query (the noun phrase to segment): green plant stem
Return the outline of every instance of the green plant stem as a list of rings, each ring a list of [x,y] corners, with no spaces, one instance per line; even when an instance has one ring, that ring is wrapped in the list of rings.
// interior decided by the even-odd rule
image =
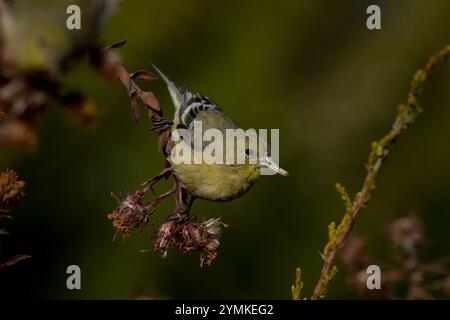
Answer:
[[[446,60],[450,52],[450,44],[434,55],[430,57],[424,68],[417,70],[413,77],[405,104],[400,105],[398,109],[398,113],[391,130],[381,139],[373,143],[371,151],[368,158],[367,167],[367,174],[365,178],[361,189],[354,197],[351,207],[348,207],[342,221],[340,230],[335,236],[330,238],[323,252],[324,258],[324,262],[319,279],[314,289],[311,299],[316,300],[322,297],[330,279],[330,270],[332,270],[336,256],[344,244],[355,223],[360,211],[368,202],[375,188],[375,183],[384,162],[394,147],[397,139],[404,130],[406,130],[408,125],[413,123],[422,110],[418,103],[417,98],[422,91],[423,87],[430,72],[439,64]]]

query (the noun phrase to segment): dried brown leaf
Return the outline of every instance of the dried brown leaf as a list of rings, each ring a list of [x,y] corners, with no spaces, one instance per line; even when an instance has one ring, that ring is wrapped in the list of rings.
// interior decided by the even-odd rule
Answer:
[[[131,96],[132,82],[130,79],[129,75],[125,68],[123,66],[119,65],[118,65],[116,69],[116,74],[117,78],[121,81],[127,90],[129,96]]]
[[[110,45],[105,48],[106,49],[110,49],[119,48],[123,46],[127,43],[127,40],[122,40],[124,41],[117,42]]]
[[[140,115],[140,111],[135,97],[133,97],[130,99],[131,103],[131,108],[132,116],[135,122],[137,123],[139,119]]]
[[[129,76],[131,79],[135,79],[145,81],[149,81],[153,80],[158,79],[158,76],[146,70],[140,69],[142,70],[138,70],[130,74]]]
[[[139,95],[140,99],[152,110],[159,113],[160,109],[161,111],[159,102],[155,96],[152,92],[140,92]]]
[[[4,264],[6,267],[12,266],[23,260],[31,258],[31,256],[30,255],[20,254],[16,254],[8,259]]]

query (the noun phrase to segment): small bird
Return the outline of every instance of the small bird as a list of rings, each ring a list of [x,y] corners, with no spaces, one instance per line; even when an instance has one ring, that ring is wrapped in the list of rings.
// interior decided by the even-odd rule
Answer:
[[[176,163],[168,155],[168,160],[172,166],[175,177],[183,184],[193,197],[213,201],[228,201],[238,198],[248,191],[261,175],[261,169],[265,167],[270,169],[283,176],[287,176],[288,172],[278,166],[268,154],[266,145],[257,136],[250,136],[247,140],[236,143],[235,148],[245,147],[245,160],[244,164],[212,163]],[[186,128],[193,137],[194,133],[194,122],[201,121],[203,131],[210,129],[218,129],[225,135],[226,129],[235,129],[239,128],[223,111],[220,107],[207,97],[190,91],[189,89],[176,86],[166,75],[153,65],[154,68],[166,84],[175,108],[172,130]],[[203,151],[204,145],[201,150],[191,149],[194,157]],[[258,141],[250,141],[255,138]],[[245,143],[245,146],[239,144]]]

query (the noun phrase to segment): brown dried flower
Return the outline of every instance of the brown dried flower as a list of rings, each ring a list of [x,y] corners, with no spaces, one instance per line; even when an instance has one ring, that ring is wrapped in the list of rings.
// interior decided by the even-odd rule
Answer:
[[[189,253],[195,250],[201,250],[200,263],[201,268],[204,264],[210,265],[213,260],[217,257],[220,244],[219,240],[221,233],[222,227],[227,227],[227,225],[221,222],[219,218],[207,220],[201,223],[195,222],[195,217],[192,216],[188,217],[184,217],[170,219],[161,225],[157,233],[155,244],[155,251],[160,252],[164,258],[167,254],[167,250],[171,247],[178,249],[185,253]]]
[[[26,184],[25,181],[19,179],[18,175],[13,171],[8,169],[0,173],[0,211],[8,211],[14,207],[17,202],[25,196],[24,188]]]
[[[424,231],[423,225],[416,217],[412,215],[401,217],[391,222],[388,227],[388,231],[392,241],[395,245],[403,250],[409,254],[413,254],[420,248],[425,244]]]
[[[119,202],[119,206],[112,212],[108,214],[108,219],[111,220],[113,225],[116,230],[115,238],[117,235],[122,234],[125,236],[129,235],[134,228],[142,229],[148,221],[148,216],[150,211],[149,207],[143,205],[143,194],[139,192],[135,193],[136,194],[129,195],[122,199],[119,199],[116,197]]]
[[[7,214],[2,214],[2,212],[9,212],[16,204],[20,199],[24,197],[25,193],[24,192],[25,182],[19,179],[18,175],[13,171],[8,169],[0,173],[0,222],[3,222],[3,220],[12,220],[12,217]],[[22,260],[30,258],[31,256],[23,254],[16,254],[8,259],[4,262],[0,261],[0,270],[1,270],[14,265]],[[9,236],[9,233],[6,228],[2,226],[0,229],[0,236]]]
[[[403,297],[410,299],[432,299],[434,293],[441,294],[448,294],[450,286],[450,277],[448,277],[448,267],[450,260],[445,257],[426,262],[421,260],[421,254],[426,243],[424,227],[419,218],[413,215],[408,215],[396,219],[390,222],[387,229],[391,240],[396,250],[395,254],[396,260],[395,264],[388,265],[384,264],[381,282],[382,290],[368,290],[366,285],[367,275],[366,268],[371,264],[382,265],[370,257],[367,252],[366,239],[361,237],[350,237],[347,244],[340,253],[340,258],[346,269],[348,283],[359,295],[374,298],[396,299]],[[406,288],[406,292],[400,290]],[[399,255],[399,251],[404,254]]]
[[[395,288],[396,284],[405,279],[402,271],[391,269],[383,270],[383,275],[381,281],[382,290],[369,290],[367,286],[367,280],[369,276],[367,272],[367,267],[374,264],[376,265],[380,265],[380,263],[373,259],[367,252],[367,243],[366,239],[360,236],[352,236],[347,240],[347,244],[342,250],[339,257],[345,267],[348,285],[355,290],[359,296],[362,296],[373,299],[391,299],[395,297]]]

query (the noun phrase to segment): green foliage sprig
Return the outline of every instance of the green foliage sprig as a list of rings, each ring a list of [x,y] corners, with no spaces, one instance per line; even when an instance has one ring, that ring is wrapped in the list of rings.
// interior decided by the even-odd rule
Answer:
[[[367,174],[364,180],[361,190],[356,193],[352,201],[343,186],[338,183],[336,187],[344,202],[346,210],[342,219],[338,226],[333,221],[329,226],[329,239],[322,253],[324,261],[319,279],[314,289],[311,299],[316,300],[324,297],[329,283],[337,272],[334,262],[337,254],[344,244],[355,223],[360,211],[369,201],[376,186],[376,181],[382,165],[390,153],[393,149],[398,138],[403,131],[407,129],[408,125],[413,123],[417,117],[422,111],[417,99],[421,92],[431,71],[438,65],[445,61],[448,57],[450,53],[450,45],[448,45],[437,53],[431,56],[425,66],[417,71],[414,75],[411,82],[406,102],[398,107],[398,113],[390,131],[383,137],[379,140],[372,143],[371,149],[366,166],[367,170]]]
[[[300,300],[301,298],[301,291],[303,287],[302,274],[301,268],[297,266],[296,271],[296,279],[294,283],[291,287],[292,297],[293,300]]]

